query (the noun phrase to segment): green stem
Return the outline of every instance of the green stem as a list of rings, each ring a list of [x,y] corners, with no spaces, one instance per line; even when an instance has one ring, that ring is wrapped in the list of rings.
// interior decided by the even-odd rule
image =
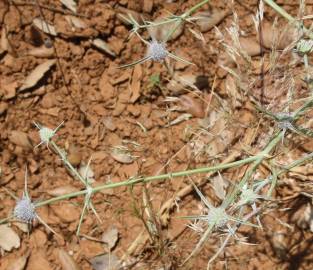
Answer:
[[[283,135],[283,131],[282,131],[278,133],[274,139],[272,139],[265,149],[258,155],[256,156],[257,158],[253,163],[251,167],[248,170],[240,182],[236,185],[234,189],[225,199],[222,204],[222,207],[225,209],[234,202],[234,201],[238,195],[241,191],[244,185],[252,178],[253,174],[262,161],[269,156],[269,154],[277,144],[282,139]]]
[[[86,181],[80,174],[72,165],[67,159],[66,154],[59,148],[55,142],[51,140],[50,143],[50,145],[52,145],[57,154],[60,156],[63,162],[74,175],[85,185],[87,184]]]
[[[175,32],[183,21],[204,5],[208,3],[211,0],[203,0],[188,10],[180,16],[178,17],[176,22],[175,25],[172,30],[170,30],[164,42],[167,42],[170,38]]]
[[[124,186],[128,186],[133,185],[139,183],[145,183],[154,181],[174,178],[186,176],[194,174],[198,174],[221,170],[230,168],[238,166],[252,162],[261,158],[257,155],[241,160],[225,164],[221,164],[216,166],[199,168],[190,170],[171,173],[147,177],[142,177],[133,179],[129,179],[125,181],[114,183],[101,185],[96,187],[92,188],[92,193],[96,193],[102,190],[114,188]],[[36,203],[35,206],[38,207],[59,201],[84,195],[88,192],[86,189],[77,192],[65,194],[60,196]]]

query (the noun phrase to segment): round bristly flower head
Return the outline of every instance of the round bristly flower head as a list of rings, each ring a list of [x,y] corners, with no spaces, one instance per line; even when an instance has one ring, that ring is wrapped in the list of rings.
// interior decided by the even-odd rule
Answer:
[[[35,206],[28,197],[24,195],[22,198],[23,199],[18,200],[14,209],[14,216],[18,219],[22,221],[27,223],[31,223],[37,216],[35,210]]]
[[[166,48],[164,43],[158,41],[154,39],[149,43],[148,47],[147,56],[154,61],[161,61],[165,59],[168,55],[169,54]]]
[[[41,129],[40,127],[39,133],[41,141],[41,142],[46,143],[48,143],[53,136],[55,135],[55,131],[51,129],[46,127],[42,127]]]

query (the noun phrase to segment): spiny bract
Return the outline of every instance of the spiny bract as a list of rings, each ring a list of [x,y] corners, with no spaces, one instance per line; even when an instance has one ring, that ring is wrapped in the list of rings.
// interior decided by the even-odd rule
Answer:
[[[14,209],[14,216],[18,219],[24,222],[31,223],[37,216],[35,210],[35,206],[27,196],[23,196],[22,199],[18,200]]]
[[[163,60],[168,56],[168,52],[166,48],[164,43],[159,42],[155,40],[152,40],[149,44],[148,49],[147,56],[154,61],[159,61]]]

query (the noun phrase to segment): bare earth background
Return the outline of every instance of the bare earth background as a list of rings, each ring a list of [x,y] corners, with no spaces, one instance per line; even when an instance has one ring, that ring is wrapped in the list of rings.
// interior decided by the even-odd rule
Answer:
[[[28,191],[35,202],[61,194],[82,189],[81,183],[73,178],[64,167],[59,157],[44,145],[33,149],[40,141],[34,121],[53,129],[63,122],[54,139],[58,145],[67,151],[69,161],[83,172],[90,157],[93,157],[88,174],[94,185],[125,180],[134,176],[147,176],[213,165],[228,159],[254,154],[261,150],[274,132],[275,124],[257,112],[251,102],[251,98],[260,100],[276,112],[284,110],[289,85],[293,84],[295,101],[307,96],[308,91],[303,81],[303,66],[290,52],[280,57],[275,71],[261,80],[260,50],[252,17],[257,13],[258,1],[213,1],[201,8],[209,17],[215,14],[219,19],[210,27],[188,24],[183,25],[176,36],[168,42],[168,50],[196,64],[192,65],[171,61],[169,65],[177,78],[176,82],[163,63],[150,62],[124,69],[116,67],[143,58],[146,47],[135,35],[128,39],[130,27],[121,16],[131,12],[138,19],[154,20],[170,13],[180,14],[200,1],[193,0],[180,1],[138,0],[103,1],[79,0],[76,14],[57,0],[38,0],[42,9],[32,1],[0,1],[1,38],[0,51],[0,157],[1,164],[0,191],[0,218],[9,216],[16,202],[9,192],[20,198],[24,189],[25,169],[28,165]],[[178,217],[200,214],[202,205],[196,193],[192,191],[180,198],[176,195],[190,183],[188,177],[155,182],[149,185],[103,191],[94,195],[93,202],[102,223],[89,210],[82,224],[80,238],[75,234],[84,200],[82,196],[39,208],[38,213],[61,237],[56,236],[39,223],[34,224],[30,230],[19,222],[10,222],[10,227],[0,224],[0,270],[111,269],[106,264],[123,259],[127,269],[206,269],[208,260],[220,246],[220,233],[212,235],[200,253],[183,266],[179,266],[191,252],[199,240],[199,234],[187,227],[189,221]],[[308,164],[295,169],[282,178],[274,193],[274,199],[260,218],[264,230],[242,226],[237,235],[245,238],[249,246],[233,240],[213,264],[211,269],[312,269],[312,211],[310,198],[302,192],[312,193],[313,167]],[[251,57],[253,65],[249,70],[242,64],[241,76],[248,92],[244,94],[238,87],[235,80],[222,66],[232,66],[214,26],[228,39],[226,28],[233,24],[235,10],[244,48]],[[242,177],[247,167],[243,166],[211,175],[200,190],[218,206],[227,187]],[[275,154],[280,164],[287,164],[313,150],[312,140],[305,137],[288,135]],[[149,207],[156,219],[156,236],[149,237],[145,225],[149,219],[146,201],[152,202]],[[287,22],[265,5],[265,20],[271,24],[277,16],[279,28],[287,27]],[[298,15],[298,0],[276,2],[294,16]],[[258,170],[256,178],[266,177],[269,173],[269,165],[265,162]],[[43,18],[54,27],[55,33],[44,33],[40,22]],[[270,49],[264,45],[265,71],[270,61]],[[313,1],[306,1],[306,14],[313,14]],[[206,174],[189,177],[194,181],[205,180]],[[8,230],[12,244],[2,238]],[[140,234],[141,242],[131,246]],[[29,75],[40,65],[34,78]],[[288,45],[280,43],[280,51]],[[147,33],[142,34],[149,41]]]

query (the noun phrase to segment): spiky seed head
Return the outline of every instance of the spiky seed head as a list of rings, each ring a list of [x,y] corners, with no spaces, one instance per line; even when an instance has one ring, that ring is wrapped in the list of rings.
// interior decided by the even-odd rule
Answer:
[[[206,217],[208,223],[210,224],[214,224],[217,228],[225,226],[229,218],[228,217],[224,208],[220,207],[213,207],[211,208],[210,208],[208,213]]]
[[[297,44],[296,51],[300,54],[309,54],[313,52],[313,40],[307,40],[301,39]]]
[[[253,191],[253,189],[249,188],[248,189],[245,185],[240,196],[240,201],[239,199],[238,205],[250,204],[254,202],[258,199],[262,197],[261,196]]]
[[[34,205],[28,197],[24,195],[22,198],[23,199],[18,200],[14,209],[14,216],[18,219],[22,221],[27,223],[31,223],[37,216],[35,211],[35,207]]]
[[[48,143],[53,136],[55,135],[55,131],[46,127],[42,127],[41,129],[40,127],[39,133],[41,141],[41,142]]]
[[[168,52],[165,46],[165,44],[156,40],[153,40],[149,43],[148,48],[147,56],[154,61],[161,61],[165,59],[168,55]]]

